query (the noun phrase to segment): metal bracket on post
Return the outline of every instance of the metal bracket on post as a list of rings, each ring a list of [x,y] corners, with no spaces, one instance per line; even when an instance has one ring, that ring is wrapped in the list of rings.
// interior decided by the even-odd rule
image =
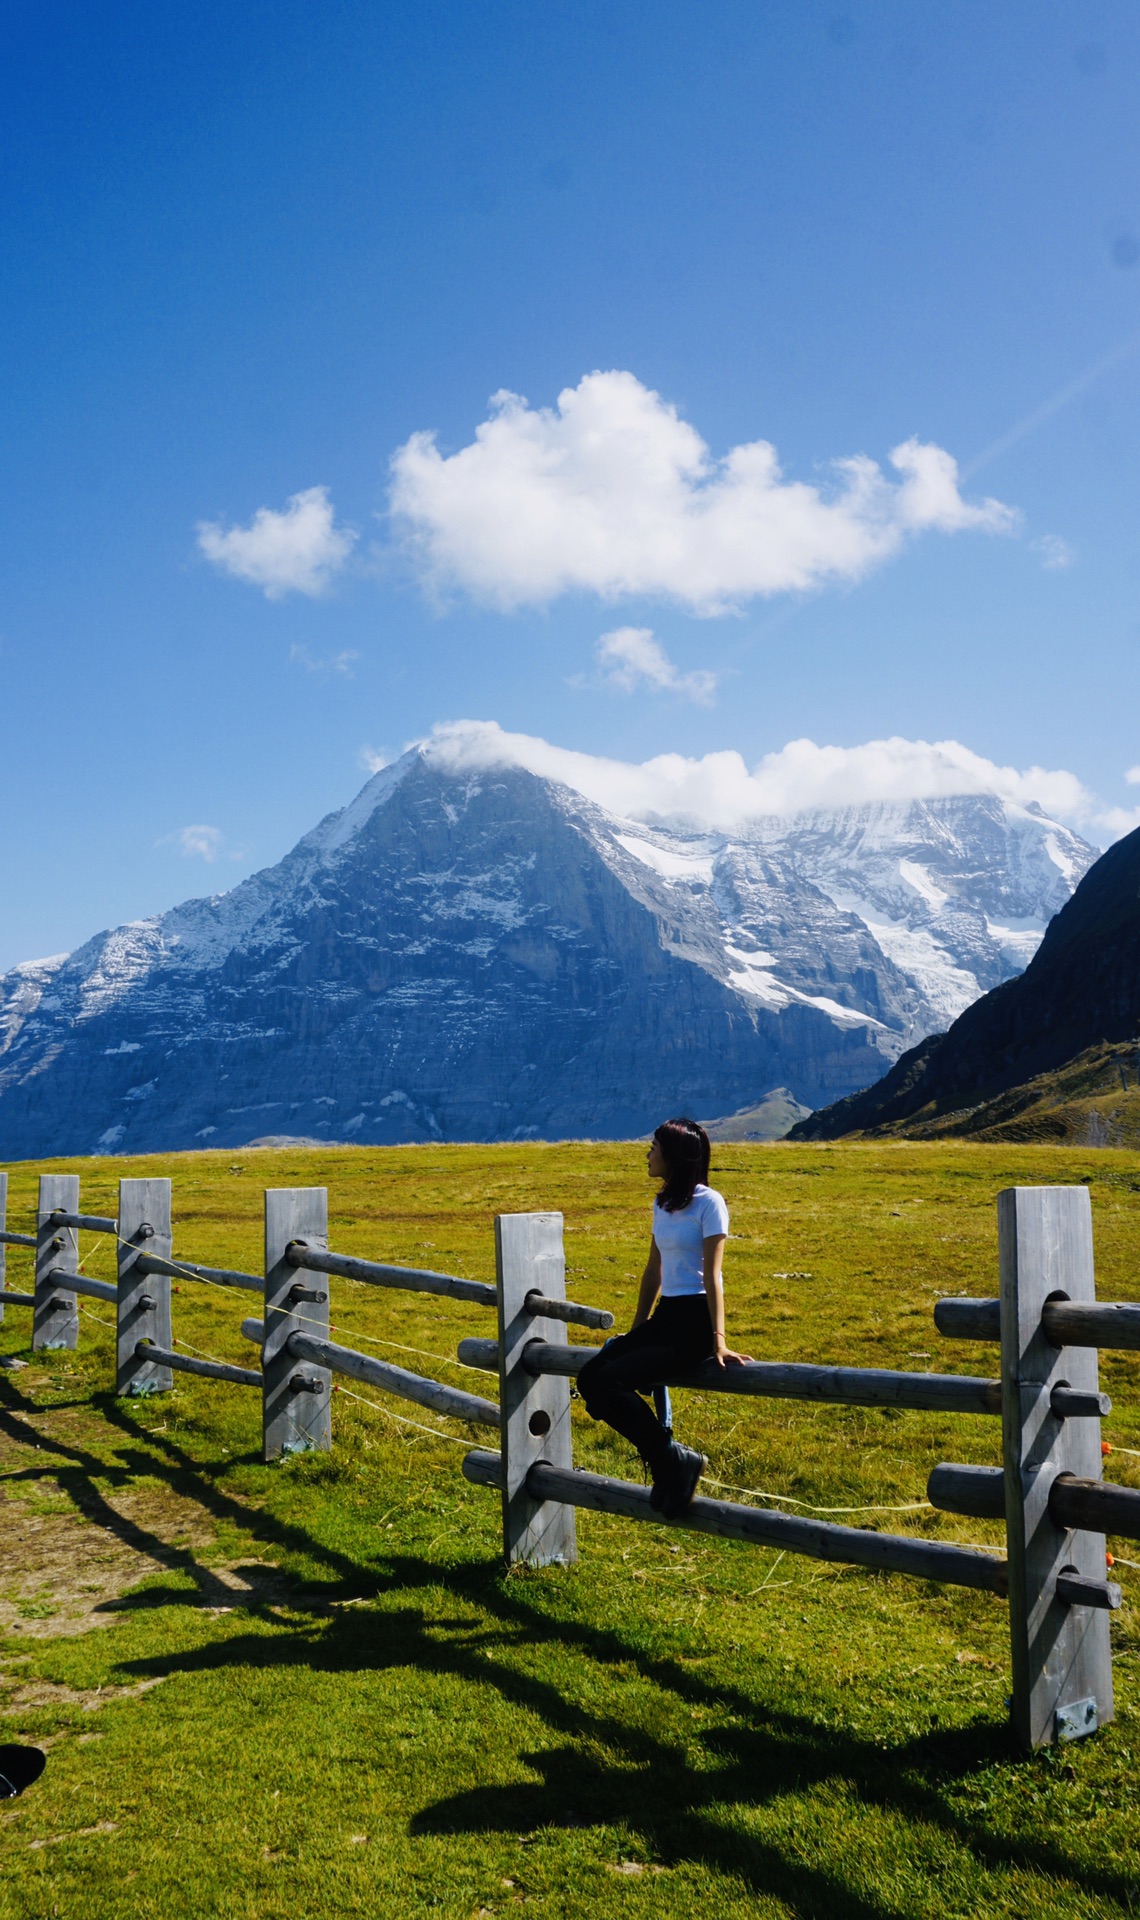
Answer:
[[[267,1462],[292,1453],[331,1450],[331,1372],[299,1361],[288,1350],[289,1335],[299,1331],[327,1341],[329,1334],[328,1288],[323,1276],[285,1260],[286,1248],[301,1241],[324,1253],[327,1249],[327,1189],[322,1188],[270,1189],[265,1191],[265,1294],[262,1355],[263,1379],[263,1457]]]
[[[172,1245],[171,1208],[171,1181],[166,1178],[120,1180],[118,1208],[117,1395],[142,1396],[169,1391],[174,1383],[171,1369],[136,1354],[137,1345],[144,1340],[168,1351],[173,1347],[170,1276],[139,1273],[138,1256],[145,1253],[170,1261]]]
[[[1059,1528],[1049,1516],[1049,1491],[1060,1473],[1099,1480],[1103,1471],[1098,1417],[1058,1417],[1051,1404],[1051,1392],[1060,1384],[1095,1395],[1099,1392],[1096,1349],[1054,1346],[1044,1335],[1041,1313],[1048,1299],[1095,1300],[1091,1208],[1087,1187],[1009,1188],[998,1196],[1004,1454],[1014,1726],[1021,1744],[1032,1749],[1092,1731],[1114,1718],[1108,1613],[1094,1606],[1065,1604],[1057,1595],[1058,1577],[1077,1575],[1105,1585],[1105,1535]]]
[[[532,1499],[525,1482],[531,1466],[541,1462],[558,1467],[572,1467],[569,1380],[559,1376],[530,1374],[522,1361],[528,1340],[566,1345],[565,1323],[528,1312],[525,1297],[534,1290],[552,1302],[565,1300],[565,1267],[561,1213],[498,1215],[496,1219],[501,1427],[501,1474],[505,1553],[508,1560],[536,1566],[577,1561],[574,1507],[564,1503]]]
[[[76,1294],[64,1291],[48,1276],[58,1270],[74,1274],[79,1266],[77,1230],[52,1223],[53,1213],[78,1214],[80,1184],[78,1175],[44,1175],[39,1178],[32,1347],[36,1350],[75,1349],[78,1337],[78,1312]]]

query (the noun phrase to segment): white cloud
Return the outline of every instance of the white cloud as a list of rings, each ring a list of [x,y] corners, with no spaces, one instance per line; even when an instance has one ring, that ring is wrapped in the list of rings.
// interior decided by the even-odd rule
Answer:
[[[212,864],[218,857],[222,849],[223,837],[222,831],[212,825],[186,825],[158,844],[175,844],[184,856],[201,858]]]
[[[1032,767],[1022,770],[998,765],[955,741],[923,742],[894,737],[849,748],[822,746],[803,738],[763,757],[751,769],[737,751],[714,752],[697,759],[669,753],[636,765],[560,748],[537,737],[505,732],[493,722],[467,721],[438,726],[423,747],[428,756],[459,770],[514,764],[566,784],[612,812],[635,818],[683,819],[710,829],[728,830],[750,819],[867,804],[991,792],[1021,807],[1036,804],[1050,815],[1113,838],[1140,823],[1140,815],[1106,807],[1072,772]]]
[[[1105,807],[1096,814],[1094,823],[1109,841],[1118,839],[1140,827],[1140,807],[1130,809],[1117,807]]]
[[[219,858],[240,862],[246,858],[245,848],[227,846],[222,830],[212,825],[192,824],[181,828],[161,838],[155,843],[156,847],[175,846],[184,857],[201,859],[212,865]]]
[[[1140,784],[1140,765],[1135,765],[1126,771],[1124,777],[1127,784],[1136,785]]]
[[[649,628],[622,627],[602,635],[597,644],[597,657],[607,682],[630,694],[641,686],[660,691],[671,691],[702,705],[712,705],[715,696],[717,676],[709,670],[696,670],[686,673],[679,672]]]
[[[897,482],[864,454],[834,462],[832,483],[823,488],[783,478],[774,446],[763,440],[737,445],[719,460],[673,406],[626,371],[592,372],[559,395],[556,408],[533,409],[518,394],[498,393],[472,444],[444,457],[432,432],[416,432],[392,457],[391,510],[428,582],[436,588],[455,585],[502,609],[546,603],[565,592],[588,591],[609,599],[642,594],[678,602],[701,615],[723,613],[756,597],[859,578],[898,550],[908,536],[923,530],[1008,532],[1018,523],[1015,512],[993,499],[969,503],[959,493],[956,461],[942,449],[910,438],[890,455]]]
[[[1061,536],[1054,534],[1045,534],[1032,542],[1032,550],[1040,556],[1043,568],[1052,571],[1066,569],[1074,564],[1077,558],[1076,549]]]
[[[307,671],[313,673],[331,673],[353,678],[353,665],[360,657],[358,650],[345,649],[335,655],[325,657],[313,655],[308,647],[303,644],[294,644],[290,650],[290,661],[300,665]]]
[[[316,486],[291,496],[282,512],[261,506],[248,526],[225,529],[219,522],[200,522],[197,528],[198,544],[205,557],[227,573],[263,589],[269,599],[277,599],[292,591],[315,597],[324,591],[333,575],[346,561],[356,537],[352,531],[336,527],[334,512],[326,487]]]
[[[358,758],[360,766],[371,775],[375,775],[391,764],[392,756],[384,749],[377,751],[368,746],[364,746],[359,750]]]

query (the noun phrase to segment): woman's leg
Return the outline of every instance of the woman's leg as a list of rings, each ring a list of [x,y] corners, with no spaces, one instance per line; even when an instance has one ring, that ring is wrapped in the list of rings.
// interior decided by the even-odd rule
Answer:
[[[713,1343],[710,1317],[704,1295],[662,1301],[650,1320],[628,1334],[612,1340],[578,1375],[578,1388],[590,1417],[604,1421],[631,1441],[654,1475],[670,1453],[671,1437],[641,1395],[668,1376],[694,1368],[711,1352]]]
[[[576,1384],[590,1417],[608,1424],[632,1443],[653,1472],[669,1449],[670,1437],[642,1395],[669,1371],[670,1349],[654,1332],[652,1319],[630,1333],[614,1339],[580,1371]]]

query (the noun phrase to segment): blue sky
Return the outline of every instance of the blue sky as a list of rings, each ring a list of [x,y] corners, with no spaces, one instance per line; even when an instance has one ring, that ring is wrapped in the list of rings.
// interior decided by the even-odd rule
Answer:
[[[1135,659],[1140,631],[1140,13],[1131,5],[825,4],[406,4],[54,5],[8,16],[0,85],[4,513],[0,664],[4,711],[1,965],[52,951],[268,864],[362,781],[365,758],[467,716],[621,761],[736,749],[750,766],[799,737],[847,749],[877,739],[950,740],[1005,767],[1068,770],[1087,832],[1102,841],[1140,798]],[[720,464],[758,441],[775,445],[782,477],[744,463]],[[492,394],[522,395],[482,438]],[[405,515],[389,519],[392,460],[397,460]]]

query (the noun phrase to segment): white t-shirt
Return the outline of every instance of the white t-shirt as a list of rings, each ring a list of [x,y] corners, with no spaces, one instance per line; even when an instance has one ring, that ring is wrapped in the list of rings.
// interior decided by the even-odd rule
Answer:
[[[653,1237],[661,1256],[661,1293],[663,1297],[704,1295],[703,1244],[705,1238],[728,1234],[729,1218],[727,1206],[720,1192],[698,1183],[686,1208],[670,1212],[655,1204],[653,1211]]]

